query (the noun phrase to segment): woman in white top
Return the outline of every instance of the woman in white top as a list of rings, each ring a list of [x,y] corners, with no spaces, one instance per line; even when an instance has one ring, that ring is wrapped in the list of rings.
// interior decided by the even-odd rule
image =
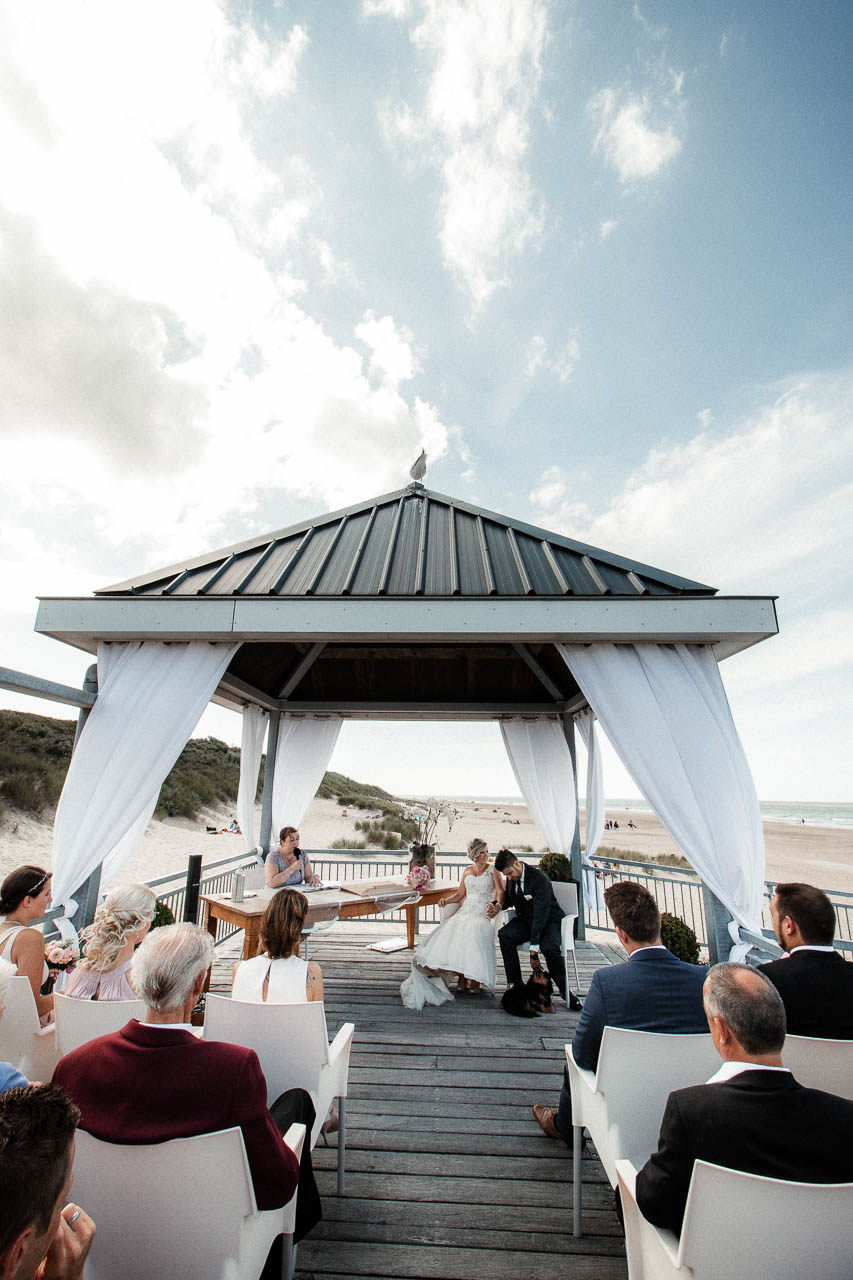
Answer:
[[[43,1025],[53,1019],[53,995],[41,995],[40,990],[49,974],[45,959],[45,944],[43,931],[29,925],[44,915],[52,901],[50,892],[51,874],[38,866],[25,865],[10,873],[0,887],[0,934],[0,955],[17,966],[17,973],[28,978],[32,987],[37,1010]]]
[[[281,889],[270,901],[261,920],[260,935],[263,953],[251,959],[240,962],[235,966],[232,985],[232,998],[249,1002],[298,1003],[323,1000],[322,971],[317,963],[304,961],[299,955],[300,940],[308,909],[308,900],[296,889]]]

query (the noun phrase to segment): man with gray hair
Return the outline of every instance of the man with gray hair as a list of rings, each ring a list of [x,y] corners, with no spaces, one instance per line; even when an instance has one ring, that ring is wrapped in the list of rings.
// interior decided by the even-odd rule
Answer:
[[[680,1233],[694,1161],[700,1159],[732,1169],[784,1180],[825,1183],[853,1181],[853,1102],[799,1084],[781,1062],[785,1035],[785,1010],[777,990],[763,974],[742,964],[722,963],[711,969],[704,985],[704,1003],[713,1043],[724,1063],[707,1084],[676,1090],[669,1096],[660,1131],[659,1146],[637,1176],[636,1201],[645,1218],[656,1225]]]
[[[145,1022],[132,1019],[120,1030],[87,1043],[60,1060],[52,1079],[66,1090],[81,1110],[80,1127],[103,1141],[131,1144],[150,1144],[239,1126],[242,1132],[259,1210],[277,1208],[289,1201],[300,1182],[295,1239],[299,1239],[322,1216],[308,1153],[301,1167],[281,1136],[291,1122],[305,1123],[309,1132],[316,1113],[305,1090],[289,1090],[267,1110],[267,1088],[256,1053],[246,1047],[199,1039],[190,1020],[213,958],[213,941],[207,930],[185,923],[152,930],[136,951],[130,968],[134,987],[146,1005]]]

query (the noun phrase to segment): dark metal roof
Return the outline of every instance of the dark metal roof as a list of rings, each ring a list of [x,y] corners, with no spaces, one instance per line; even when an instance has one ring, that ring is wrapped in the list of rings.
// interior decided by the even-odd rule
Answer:
[[[407,488],[156,572],[143,574],[95,593],[99,595],[189,596],[374,597],[577,597],[715,594],[716,589],[424,489],[417,482]]]

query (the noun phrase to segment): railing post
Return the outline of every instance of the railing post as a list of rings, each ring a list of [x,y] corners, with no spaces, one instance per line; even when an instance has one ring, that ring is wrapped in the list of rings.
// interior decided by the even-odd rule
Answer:
[[[583,889],[583,876],[579,826],[579,804],[577,780],[577,767],[574,724],[572,717],[567,713],[563,713],[561,717],[562,727],[570,755],[574,785],[574,801],[575,819],[571,850],[572,875],[576,882],[578,903],[577,932],[577,940],[585,940],[585,907]]]
[[[184,904],[183,921],[195,924],[198,922],[199,898],[201,878],[202,860],[202,854],[191,854],[188,859]]]
[[[264,857],[268,853],[271,846],[272,814],[272,805],[275,765],[281,715],[281,711],[274,711],[270,714],[268,732],[260,830],[260,844],[264,851]]]
[[[99,898],[102,865],[100,863],[82,884],[71,895],[77,903],[77,909],[71,919],[74,926],[78,931],[93,921]],[[92,664],[86,671],[82,688],[84,692],[97,696],[98,688],[98,675],[97,664]],[[72,752],[77,746],[81,734],[92,707],[80,707]]]
[[[733,943],[728,928],[729,924],[734,917],[703,881],[702,887],[710,965],[726,961]]]

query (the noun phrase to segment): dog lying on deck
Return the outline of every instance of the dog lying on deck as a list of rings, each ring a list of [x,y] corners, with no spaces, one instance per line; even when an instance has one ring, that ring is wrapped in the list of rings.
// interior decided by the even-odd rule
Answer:
[[[541,1013],[555,1013],[551,997],[553,983],[549,973],[540,967],[532,970],[530,978],[523,984],[514,985],[506,990],[501,999],[501,1006],[505,1011],[514,1016],[527,1018],[536,1017]]]

